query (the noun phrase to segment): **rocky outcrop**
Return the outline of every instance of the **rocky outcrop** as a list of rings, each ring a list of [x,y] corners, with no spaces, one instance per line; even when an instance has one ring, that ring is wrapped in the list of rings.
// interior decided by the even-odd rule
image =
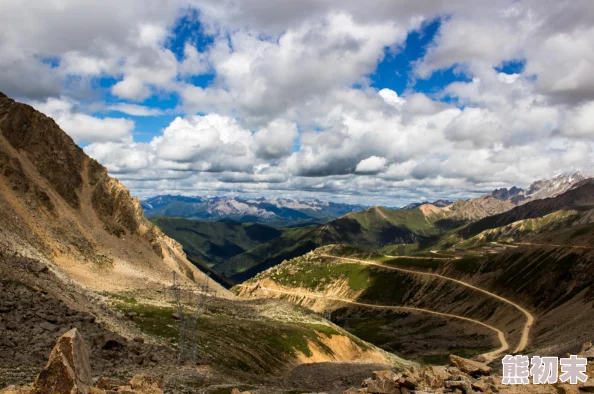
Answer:
[[[34,394],[87,394],[92,383],[91,381],[92,377],[89,361],[88,347],[76,327],[60,337],[50,355],[48,363],[44,369],[38,376],[34,384]]]
[[[85,155],[82,149],[76,145],[72,139],[50,118],[37,111],[30,106],[15,102],[4,95],[0,93],[0,130],[2,135],[14,150],[24,151],[28,159],[38,170],[41,175],[47,180],[67,203],[74,208],[80,208],[79,194],[83,181],[81,172]]]
[[[357,394],[361,393],[372,394],[429,394],[456,393],[461,394],[482,393],[496,393],[500,391],[494,378],[488,376],[491,371],[489,367],[484,368],[482,364],[452,355],[451,360],[456,360],[455,367],[437,366],[431,366],[418,370],[413,367],[397,372],[391,370],[377,371],[373,373],[371,377],[363,381],[362,388],[351,388],[342,394]],[[474,377],[458,368],[458,364],[466,370],[476,373],[478,371],[486,373],[486,375]]]
[[[152,376],[144,374],[135,376],[128,382],[111,378],[99,378],[93,387],[89,355],[89,348],[77,329],[73,329],[60,337],[50,355],[47,365],[39,374],[32,385],[19,387],[13,386],[0,390],[1,394],[105,394],[117,392],[132,394],[163,394],[164,381],[162,376]]]
[[[450,355],[450,359],[453,364],[459,369],[463,372],[472,376],[477,377],[483,375],[490,375],[492,372],[492,368],[484,364],[477,361],[467,359],[454,355]]]

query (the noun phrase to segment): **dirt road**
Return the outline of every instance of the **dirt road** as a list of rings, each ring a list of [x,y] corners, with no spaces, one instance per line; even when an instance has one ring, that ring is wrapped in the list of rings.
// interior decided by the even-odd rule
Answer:
[[[276,289],[268,288],[269,287],[259,286],[261,290],[296,296],[314,298],[324,298],[322,299],[337,301],[353,305],[379,309],[384,309],[417,313],[424,313],[436,315],[449,318],[467,321],[488,328],[496,333],[501,345],[498,349],[481,355],[483,357],[490,362],[510,347],[502,331],[494,327],[477,320],[472,319],[456,315],[438,312],[420,308],[399,306],[383,305],[364,303],[344,298],[329,296],[321,294],[305,292],[300,292]]]
[[[533,246],[544,247],[554,247],[565,248],[586,249],[594,249],[594,247],[581,245],[572,245],[550,244],[533,243],[527,242],[518,242],[514,244],[517,245]]]
[[[515,353],[519,353],[525,349],[528,344],[530,329],[535,320],[534,316],[523,307],[503,297],[462,281],[444,276],[439,274],[413,270],[386,265],[372,261],[322,254],[321,256],[340,260],[356,262],[360,264],[375,266],[390,270],[402,272],[410,274],[422,275],[439,278],[443,280],[447,280],[480,292],[506,303],[514,307],[522,313],[526,318],[521,337],[519,342],[513,352]]]

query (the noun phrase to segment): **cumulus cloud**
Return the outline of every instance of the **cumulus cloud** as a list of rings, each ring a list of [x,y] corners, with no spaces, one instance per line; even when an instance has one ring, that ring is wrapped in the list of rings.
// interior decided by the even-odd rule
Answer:
[[[254,140],[258,146],[257,151],[257,155],[265,159],[277,159],[285,156],[289,154],[293,148],[293,144],[298,135],[297,125],[295,123],[284,120],[274,120],[265,127],[261,129],[254,134]]]
[[[79,144],[114,141],[125,142],[132,140],[132,132],[135,126],[134,122],[128,119],[107,117],[103,118],[96,117],[80,112],[75,102],[68,100],[50,98],[43,102],[31,102],[31,105],[40,111],[53,118],[60,127],[65,131]]]
[[[386,167],[387,161],[384,157],[372,156],[368,158],[360,161],[355,168],[355,172],[359,173],[372,174],[376,174],[382,170]]]
[[[0,18],[0,90],[27,101],[52,117],[89,152],[141,196],[174,191],[190,194],[237,193],[289,196],[326,195],[334,199],[365,199],[393,205],[416,199],[467,197],[499,186],[526,185],[535,179],[567,170],[591,168],[593,160],[594,114],[594,14],[592,1],[544,2],[537,0],[494,0],[477,7],[474,0],[426,2],[415,0],[374,0],[370,3],[356,0],[226,0],[171,0],[165,8],[160,1],[131,0],[123,3],[114,0],[43,2],[36,0],[25,8],[17,0],[6,0]],[[405,44],[408,33],[439,17],[439,31],[420,59],[415,60],[404,91],[374,84],[371,78],[387,52],[398,53]],[[160,125],[149,142],[141,143],[133,139],[134,122],[125,118],[96,116],[102,110],[137,116],[181,115],[162,130]],[[464,77],[443,86],[440,77],[433,91],[416,91],[417,82],[445,69]],[[202,31],[194,31],[180,41],[173,27],[188,11],[200,20]],[[147,105],[162,96],[179,97],[179,107],[168,111]],[[208,84],[195,84],[195,75],[212,74]],[[195,36],[208,34],[208,44],[197,47]],[[115,82],[110,86],[97,88],[99,77]],[[511,61],[521,65],[510,72],[505,66]],[[409,69],[381,71],[400,75]],[[179,50],[174,53],[168,43],[174,40]],[[96,104],[109,93],[109,102]]]
[[[317,97],[337,86],[347,86],[364,80],[364,75],[373,71],[384,53],[385,48],[402,42],[406,37],[408,26],[400,26],[393,22],[367,23],[357,22],[351,15],[344,13],[333,13],[304,21],[297,26],[290,28],[274,39],[262,39],[260,32],[242,29],[216,40],[210,54],[210,61],[216,74],[215,87],[197,90],[189,86],[191,93],[181,93],[187,99],[186,108],[200,111],[209,110],[212,97],[220,104],[227,104],[253,124],[262,124],[284,115],[294,106]]]
[[[587,102],[569,111],[565,115],[565,122],[561,127],[564,134],[570,137],[587,137],[591,138],[594,137],[594,102]]]

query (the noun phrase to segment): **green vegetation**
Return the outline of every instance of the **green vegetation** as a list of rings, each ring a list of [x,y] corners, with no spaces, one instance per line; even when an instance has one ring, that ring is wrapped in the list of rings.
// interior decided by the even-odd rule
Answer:
[[[349,335],[330,326],[316,323],[296,323],[266,319],[242,318],[228,315],[228,309],[224,314],[212,313],[220,309],[209,307],[208,311],[198,320],[198,350],[201,357],[210,361],[218,368],[252,373],[281,374],[284,365],[301,354],[308,356],[313,355],[308,343],[313,343],[329,355],[333,351],[323,343],[323,339],[336,335]],[[134,322],[144,333],[176,345],[178,337],[179,321],[173,318],[174,308],[150,305],[124,301],[125,297],[115,296],[114,301],[115,307],[124,313],[135,312]],[[357,343],[366,349],[369,345],[357,339]]]
[[[406,256],[414,254],[419,248],[419,243],[412,243],[410,244],[401,244],[389,245],[381,248],[377,250],[377,252],[383,254],[387,255]]]
[[[561,210],[546,215],[542,217],[519,220],[510,224],[485,230],[478,234],[468,239],[456,243],[455,247],[466,249],[483,246],[492,242],[505,243],[513,243],[512,241],[519,239],[528,234],[563,222],[571,222],[578,213],[574,210]],[[568,225],[571,223],[565,223]]]
[[[409,258],[403,257],[401,258],[388,258],[383,262],[388,265],[397,266],[404,268],[419,268],[425,270],[434,270],[438,269],[443,260],[432,258]]]
[[[374,344],[380,347],[390,342],[392,339],[391,335],[381,330],[382,327],[388,325],[390,321],[385,318],[375,318],[377,319],[361,320],[355,320],[349,321],[349,326],[348,331],[354,335],[364,340]]]
[[[326,285],[331,284],[341,279],[346,279],[350,288],[354,291],[364,290],[368,285],[369,278],[368,267],[357,263],[332,263],[324,261],[314,264],[297,259],[281,266],[270,275],[271,279],[284,286],[291,287],[303,287],[312,290],[320,290]]]
[[[420,209],[406,210],[392,210],[380,207],[374,207],[361,212],[352,213],[318,226],[312,226],[288,231],[281,236],[273,240],[248,251],[235,256],[215,267],[218,271],[237,282],[241,282],[251,278],[259,273],[284,261],[301,256],[319,247],[334,244],[349,245],[369,253],[373,251],[387,251],[400,255],[408,255],[420,251],[417,239],[427,239],[431,237],[436,237],[451,229],[438,223],[445,217],[445,213],[438,212],[433,214],[426,215]]]
[[[201,261],[204,265],[211,267],[236,255],[252,249],[261,244],[273,240],[282,234],[281,230],[255,223],[221,222],[211,222],[190,220],[178,218],[155,217],[150,220],[168,236],[180,242],[188,255],[194,259]]]

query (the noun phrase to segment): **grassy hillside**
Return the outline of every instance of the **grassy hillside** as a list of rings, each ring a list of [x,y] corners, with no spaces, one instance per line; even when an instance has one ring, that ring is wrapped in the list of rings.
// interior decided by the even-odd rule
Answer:
[[[181,243],[186,253],[194,262],[210,268],[236,255],[252,249],[259,245],[270,241],[282,235],[282,231],[271,227],[256,223],[220,222],[210,222],[198,221],[176,218],[157,217],[150,220],[167,235]]]
[[[361,340],[309,310],[279,300],[231,301],[212,299],[206,305],[198,322],[197,339],[197,351],[200,359],[209,362],[215,370],[237,377],[247,376],[253,380],[256,375],[261,379],[283,375],[297,364],[307,362],[309,358],[345,361],[352,361],[339,354],[333,347],[337,343],[348,342],[353,348],[352,357],[366,359],[373,357],[381,358],[390,365],[399,366],[408,365],[408,362],[388,353],[383,352],[374,346]],[[123,313],[135,312],[137,316],[133,322],[143,333],[158,342],[168,342],[175,347],[178,345],[179,321],[171,316],[177,310],[171,306],[155,305],[127,296],[116,297],[112,295],[111,303]]]
[[[424,212],[421,208],[410,210],[392,210],[381,207],[374,207],[361,212],[352,213],[319,226],[306,227],[288,231],[281,236],[271,241],[246,252],[233,257],[215,267],[216,271],[236,282],[241,282],[261,272],[286,260],[300,256],[321,246],[333,244],[346,244],[370,251],[376,250],[391,245],[414,244],[421,240],[445,231],[438,222],[445,217],[446,213],[436,212]]]
[[[300,294],[289,299],[294,302],[320,310],[321,295],[326,294],[333,321],[356,335],[389,351],[422,361],[439,360],[449,351],[463,355],[476,354],[493,345],[493,334],[474,325],[450,319],[413,312],[390,311],[332,301],[332,296],[375,305],[409,306],[471,318],[501,329],[511,344],[517,344],[524,318],[518,310],[490,296],[445,279],[322,256],[326,254],[380,262],[391,267],[437,274],[468,283],[519,304],[536,316],[530,332],[527,353],[545,352],[551,356],[579,350],[579,346],[591,336],[591,320],[594,316],[594,248],[529,244],[501,250],[497,253],[481,255],[472,253],[464,257],[448,259],[417,256],[398,258],[371,253],[344,246],[328,246],[302,257],[287,261],[260,274],[246,283],[245,289],[250,289],[250,293],[242,292],[243,297],[287,297],[271,290],[275,288]],[[594,234],[592,224],[578,226],[580,232]],[[306,293],[318,293],[320,298],[313,298]],[[572,339],[559,341],[560,337]]]
[[[336,296],[368,304],[413,307],[485,320],[504,311],[515,319],[514,311],[485,295],[443,280],[433,279],[368,265],[321,256],[326,253],[381,262],[389,266],[422,271],[436,271],[444,261],[433,258],[392,258],[343,246],[331,245],[304,256],[287,261],[260,274],[247,282],[245,287],[235,289],[243,296],[261,296],[286,298],[283,294],[267,290],[271,288],[288,289],[300,293],[327,294],[330,298]],[[328,309],[332,310],[332,320],[354,334],[387,350],[421,361],[441,360],[450,353],[466,356],[473,356],[497,345],[497,340],[490,330],[475,324],[428,314],[403,311],[368,308],[346,304],[330,300]],[[291,301],[319,310],[323,299],[291,297]],[[243,289],[256,289],[248,295]],[[502,329],[506,327],[507,322],[501,322]]]

